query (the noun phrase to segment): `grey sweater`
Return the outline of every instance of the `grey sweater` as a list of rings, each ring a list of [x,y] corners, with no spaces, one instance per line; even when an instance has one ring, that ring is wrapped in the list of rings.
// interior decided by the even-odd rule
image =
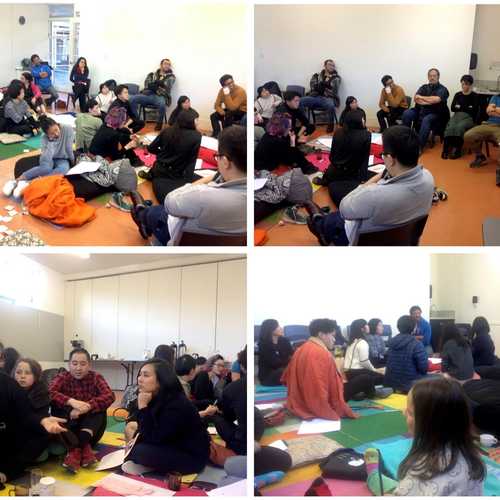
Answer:
[[[40,159],[40,165],[52,165],[54,159],[68,159],[72,164],[74,161],[73,145],[75,136],[74,130],[69,125],[59,125],[61,132],[59,138],[55,140],[49,140],[47,136],[44,134],[41,141],[41,149],[42,151]]]
[[[431,173],[421,166],[417,166],[400,175],[389,179],[382,179],[375,184],[371,184],[367,186],[361,185],[353,191],[344,197],[340,205],[340,213],[346,221],[345,229],[351,245],[356,244],[360,233],[380,231],[392,228],[428,214],[432,205],[432,199],[434,188],[434,180]]]
[[[442,364],[442,371],[461,381],[472,379],[474,372],[474,363],[471,348],[468,344],[465,346],[459,346],[455,340],[449,340],[444,345],[441,352]]]
[[[25,100],[19,101],[15,99],[11,99],[5,106],[4,113],[5,118],[10,118],[14,123],[18,124],[26,118],[30,116],[29,110],[29,106]]]

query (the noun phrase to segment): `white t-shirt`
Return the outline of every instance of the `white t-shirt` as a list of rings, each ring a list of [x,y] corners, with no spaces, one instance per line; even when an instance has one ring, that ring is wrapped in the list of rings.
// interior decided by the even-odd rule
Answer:
[[[348,346],[345,355],[344,366],[344,370],[347,371],[351,369],[368,369],[374,371],[376,371],[369,359],[369,345],[367,341],[363,339],[356,339],[352,344]]]
[[[116,98],[116,97],[113,91],[109,91],[106,95],[99,93],[96,99],[102,112],[107,113],[109,110],[109,108],[112,103]]]

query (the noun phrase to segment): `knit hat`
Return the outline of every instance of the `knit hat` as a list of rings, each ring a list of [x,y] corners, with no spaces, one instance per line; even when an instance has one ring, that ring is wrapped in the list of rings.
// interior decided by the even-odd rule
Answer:
[[[138,190],[137,189],[137,176],[134,168],[130,164],[129,160],[125,160],[121,162],[115,184],[115,186],[118,191],[126,193]]]

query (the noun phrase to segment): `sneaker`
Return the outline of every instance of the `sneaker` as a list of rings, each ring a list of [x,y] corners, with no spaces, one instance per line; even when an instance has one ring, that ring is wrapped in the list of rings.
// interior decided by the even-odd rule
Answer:
[[[323,186],[323,177],[322,175],[318,175],[312,179],[312,184],[319,186]]]
[[[283,219],[288,222],[292,222],[291,223],[304,225],[307,224],[307,217],[299,213],[298,208],[297,206],[293,206],[287,208],[284,213]]]
[[[477,168],[481,166],[485,165],[489,162],[488,161],[485,155],[481,154],[479,155],[477,155],[475,159],[470,163],[470,167],[473,168]]]
[[[62,466],[69,471],[75,473],[79,470],[81,465],[82,453],[80,448],[74,448],[68,452],[63,462]]]
[[[145,473],[151,472],[155,469],[141,465],[129,460],[129,461],[124,462],[121,467],[122,471],[128,474],[133,475],[141,475]]]
[[[392,388],[388,387],[381,387],[379,388],[375,388],[375,397],[379,399],[384,399],[390,396],[394,392]]]
[[[29,182],[27,181],[22,180],[17,182],[17,185],[13,192],[13,195],[16,200],[21,200],[24,190],[29,186]]]
[[[7,181],[3,188],[3,193],[6,197],[10,197],[12,194],[17,185],[17,181],[15,180],[11,180]]]
[[[98,461],[89,443],[83,447],[81,454],[81,463],[82,467],[87,467],[97,462]]]
[[[112,195],[110,202],[110,205],[122,211],[126,212],[130,212],[133,206],[132,204],[127,202],[124,198],[124,193],[120,192],[113,192]]]

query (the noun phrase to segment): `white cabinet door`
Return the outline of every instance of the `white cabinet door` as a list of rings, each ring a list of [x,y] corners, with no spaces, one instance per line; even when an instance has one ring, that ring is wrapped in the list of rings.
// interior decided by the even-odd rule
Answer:
[[[74,337],[74,311],[75,291],[74,282],[65,282],[64,309],[64,359],[68,359],[69,353],[71,350],[71,346],[70,342]]]
[[[146,349],[154,353],[155,348],[160,344],[165,344],[169,345],[173,342],[178,343],[179,337],[180,310],[181,290],[181,268],[174,268],[152,271],[149,274],[149,284],[147,320]]]
[[[246,260],[235,261],[219,262],[218,268],[217,307],[216,340],[216,348],[226,359],[235,360],[238,352],[242,350],[246,343]]]
[[[74,297],[74,313],[73,334],[72,339],[76,338],[81,341],[83,341],[84,347],[87,350],[91,353],[93,348],[92,343],[92,284],[91,280],[74,281],[74,288],[75,292]]]
[[[92,354],[97,354],[100,359],[117,358],[118,330],[118,300],[119,280],[119,276],[111,276],[92,280]]]
[[[179,339],[186,344],[188,353],[197,353],[204,356],[212,355],[215,350],[216,295],[217,279],[217,264],[204,264],[182,268],[181,301],[181,315]]]
[[[119,283],[118,324],[118,358],[128,360],[140,360],[144,359],[144,353],[146,345],[146,335],[147,305],[149,273],[144,272],[119,276]]]

